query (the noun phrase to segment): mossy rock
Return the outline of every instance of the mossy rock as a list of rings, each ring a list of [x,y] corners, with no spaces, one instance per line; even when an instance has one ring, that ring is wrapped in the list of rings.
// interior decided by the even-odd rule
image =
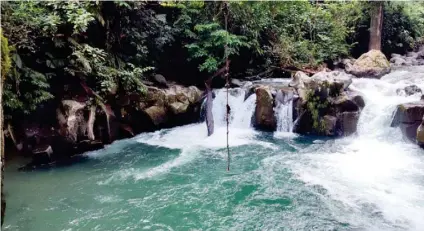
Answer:
[[[363,54],[355,61],[353,65],[348,66],[346,69],[347,72],[356,76],[360,77],[379,78],[386,74],[390,72],[390,64],[385,55],[381,51],[377,50],[371,50],[368,52]]]

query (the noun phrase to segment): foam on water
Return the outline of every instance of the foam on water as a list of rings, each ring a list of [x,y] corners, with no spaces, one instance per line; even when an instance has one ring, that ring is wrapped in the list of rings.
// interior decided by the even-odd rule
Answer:
[[[215,90],[216,96],[213,102],[213,113],[215,125],[215,131],[211,136],[207,136],[207,129],[204,123],[193,124],[170,129],[166,129],[151,133],[142,134],[137,137],[137,141],[146,144],[174,149],[181,149],[181,154],[176,158],[151,169],[144,171],[135,170],[128,174],[128,170],[122,171],[117,175],[132,176],[137,180],[148,178],[167,172],[171,169],[188,163],[195,159],[200,151],[206,149],[216,149],[225,148],[227,144],[226,131],[226,111],[227,93],[224,88],[223,90]],[[256,100],[256,95],[252,94],[248,99],[244,100],[245,92],[242,88],[231,89],[228,95],[229,104],[231,108],[229,140],[229,146],[234,147],[250,144],[255,144],[270,148],[273,148],[270,143],[256,140],[255,137],[257,133],[251,127],[251,119],[255,108]],[[227,158],[223,155],[222,158]]]
[[[222,148],[226,147],[226,90],[217,90],[215,98],[213,102],[213,112],[215,127],[215,131],[213,135],[207,137],[207,128],[205,123],[192,124],[170,129],[165,129],[155,132],[142,134],[136,137],[139,142],[151,145],[166,147],[173,149],[182,149],[195,147],[202,148]],[[248,99],[244,100],[244,89],[233,89],[229,96],[229,103],[231,108],[230,123],[229,142],[231,146],[238,146],[256,142],[254,138],[257,133],[251,127],[251,119],[255,108],[256,100],[256,94],[251,95]]]
[[[300,180],[312,185],[320,185],[328,191],[332,199],[338,200],[347,205],[355,216],[355,223],[370,230],[404,229],[409,230],[420,230],[424,225],[423,215],[424,207],[424,158],[420,149],[414,144],[408,142],[403,139],[399,130],[390,126],[392,114],[398,104],[418,100],[419,96],[404,97],[396,95],[396,90],[412,83],[422,87],[424,82],[423,74],[411,75],[410,71],[398,71],[385,76],[380,80],[372,79],[354,79],[351,89],[359,92],[365,97],[366,105],[361,114],[358,126],[358,135],[338,140],[315,145],[303,151],[304,155],[299,155],[299,159],[287,161]]]
[[[225,171],[226,159],[225,90],[217,90],[213,108],[215,119],[215,134],[208,138],[205,123],[194,124],[143,134],[131,139],[116,142],[102,150],[88,153],[89,160],[69,167],[55,168],[46,171],[18,172],[11,162],[6,167],[5,189],[8,200],[4,230],[217,230],[403,230],[420,231],[424,226],[424,151],[415,145],[403,139],[399,130],[389,126],[393,111],[398,103],[417,100],[418,96],[406,97],[396,95],[397,88],[414,83],[423,88],[423,81],[420,67],[394,71],[380,80],[366,79],[355,79],[350,88],[363,94],[366,105],[361,114],[357,134],[340,139],[315,138],[298,136],[285,132],[272,134],[254,131],[250,126],[255,100],[253,95],[245,101],[243,90],[232,90],[230,102],[232,110],[230,129],[231,161],[231,172]]]

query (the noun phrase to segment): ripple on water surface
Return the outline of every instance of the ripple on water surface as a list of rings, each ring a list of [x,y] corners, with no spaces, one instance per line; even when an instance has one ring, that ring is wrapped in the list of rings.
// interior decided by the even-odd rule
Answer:
[[[422,230],[424,223],[424,151],[403,140],[397,129],[389,127],[391,114],[397,103],[417,100],[413,97],[401,97],[396,95],[396,84],[421,83],[419,79],[401,77],[413,71],[407,70],[392,73],[379,80],[355,79],[351,87],[364,95],[367,105],[362,111],[357,135],[335,140],[298,136],[285,132],[272,134],[253,131],[240,114],[233,116],[230,130],[231,160],[231,172],[226,172],[226,130],[222,122],[224,109],[217,107],[213,110],[218,119],[215,134],[207,138],[205,124],[195,124],[143,134],[131,139],[119,141],[101,150],[88,153],[86,161],[69,166],[33,172],[17,172],[15,163],[9,163],[6,170],[6,194],[8,202],[4,230],[210,230]],[[234,109],[240,111],[250,118],[253,109],[254,97],[246,102],[243,95],[236,91],[233,96]],[[218,103],[225,94],[218,92]]]

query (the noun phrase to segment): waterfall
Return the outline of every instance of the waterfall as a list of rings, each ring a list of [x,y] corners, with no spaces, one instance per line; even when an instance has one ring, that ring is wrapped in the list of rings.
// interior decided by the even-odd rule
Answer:
[[[346,137],[328,142],[317,143],[305,150],[303,155],[297,155],[297,159],[291,163],[292,171],[299,176],[300,180],[312,185],[319,185],[327,190],[329,195],[345,204],[355,205],[355,209],[349,210],[359,215],[360,219],[354,218],[354,222],[358,222],[359,226],[370,226],[364,230],[421,230],[424,224],[422,217],[424,206],[423,194],[424,164],[423,151],[416,145],[404,139],[399,128],[390,127],[392,115],[398,104],[420,100],[418,94],[407,97],[398,95],[396,91],[401,88],[414,84],[423,90],[424,84],[424,67],[411,67],[406,69],[395,70],[379,79],[355,78],[349,88],[353,91],[359,92],[364,98],[366,104],[361,113],[358,124],[357,135]],[[378,211],[383,220],[375,223],[378,219],[374,211]],[[376,223],[378,228],[372,226]]]
[[[393,112],[399,104],[421,100],[419,95],[414,95],[406,97],[397,93],[398,90],[411,85],[415,85],[424,90],[424,67],[415,67],[415,68],[396,70],[384,76],[380,79],[354,79],[350,89],[359,92],[364,97],[366,104],[365,108],[362,110],[358,125],[358,133],[360,137],[370,137],[379,138],[387,140],[401,136],[400,132],[390,127]]]
[[[251,124],[251,119],[255,109],[256,101],[256,95],[252,94],[248,99],[244,100],[245,96],[245,90],[241,88],[232,88],[234,89],[229,89],[228,100],[229,105],[231,109],[230,118],[230,127],[243,128],[250,128]],[[226,113],[227,93],[227,89],[219,89],[215,91],[215,96],[212,110],[215,122],[215,126],[218,127],[226,126]]]
[[[276,109],[275,107],[277,122],[277,132],[292,132],[293,126],[293,92],[291,91],[283,92],[285,91],[278,91],[276,97]]]

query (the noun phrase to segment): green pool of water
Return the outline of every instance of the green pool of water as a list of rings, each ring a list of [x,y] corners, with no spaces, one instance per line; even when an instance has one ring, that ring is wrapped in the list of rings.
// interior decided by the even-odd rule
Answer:
[[[53,231],[62,230],[398,230],[413,229],[420,219],[393,215],[392,207],[385,208],[378,199],[368,195],[366,191],[385,180],[394,181],[390,176],[368,182],[360,176],[349,179],[350,173],[343,169],[343,164],[350,162],[347,158],[352,152],[337,153],[349,140],[318,140],[290,136],[276,139],[271,133],[255,133],[239,145],[231,148],[231,171],[226,171],[226,152],[224,143],[215,147],[201,145],[172,148],[161,145],[161,137],[172,143],[166,135],[177,131],[169,130],[117,142],[102,150],[92,152],[68,166],[27,172],[16,172],[19,162],[13,161],[7,164],[5,183],[7,206],[4,230],[22,231],[31,230]],[[421,200],[416,206],[400,211],[421,217],[424,205]],[[383,203],[391,199],[389,195],[403,196],[394,192],[386,192],[376,186],[375,191],[382,194]],[[359,172],[369,170],[360,168],[360,163],[353,163]],[[418,187],[415,182],[405,186]],[[357,195],[363,187],[363,195]],[[382,174],[372,175],[368,177],[378,177]],[[416,202],[403,199],[408,203]],[[389,198],[383,198],[387,193]]]

